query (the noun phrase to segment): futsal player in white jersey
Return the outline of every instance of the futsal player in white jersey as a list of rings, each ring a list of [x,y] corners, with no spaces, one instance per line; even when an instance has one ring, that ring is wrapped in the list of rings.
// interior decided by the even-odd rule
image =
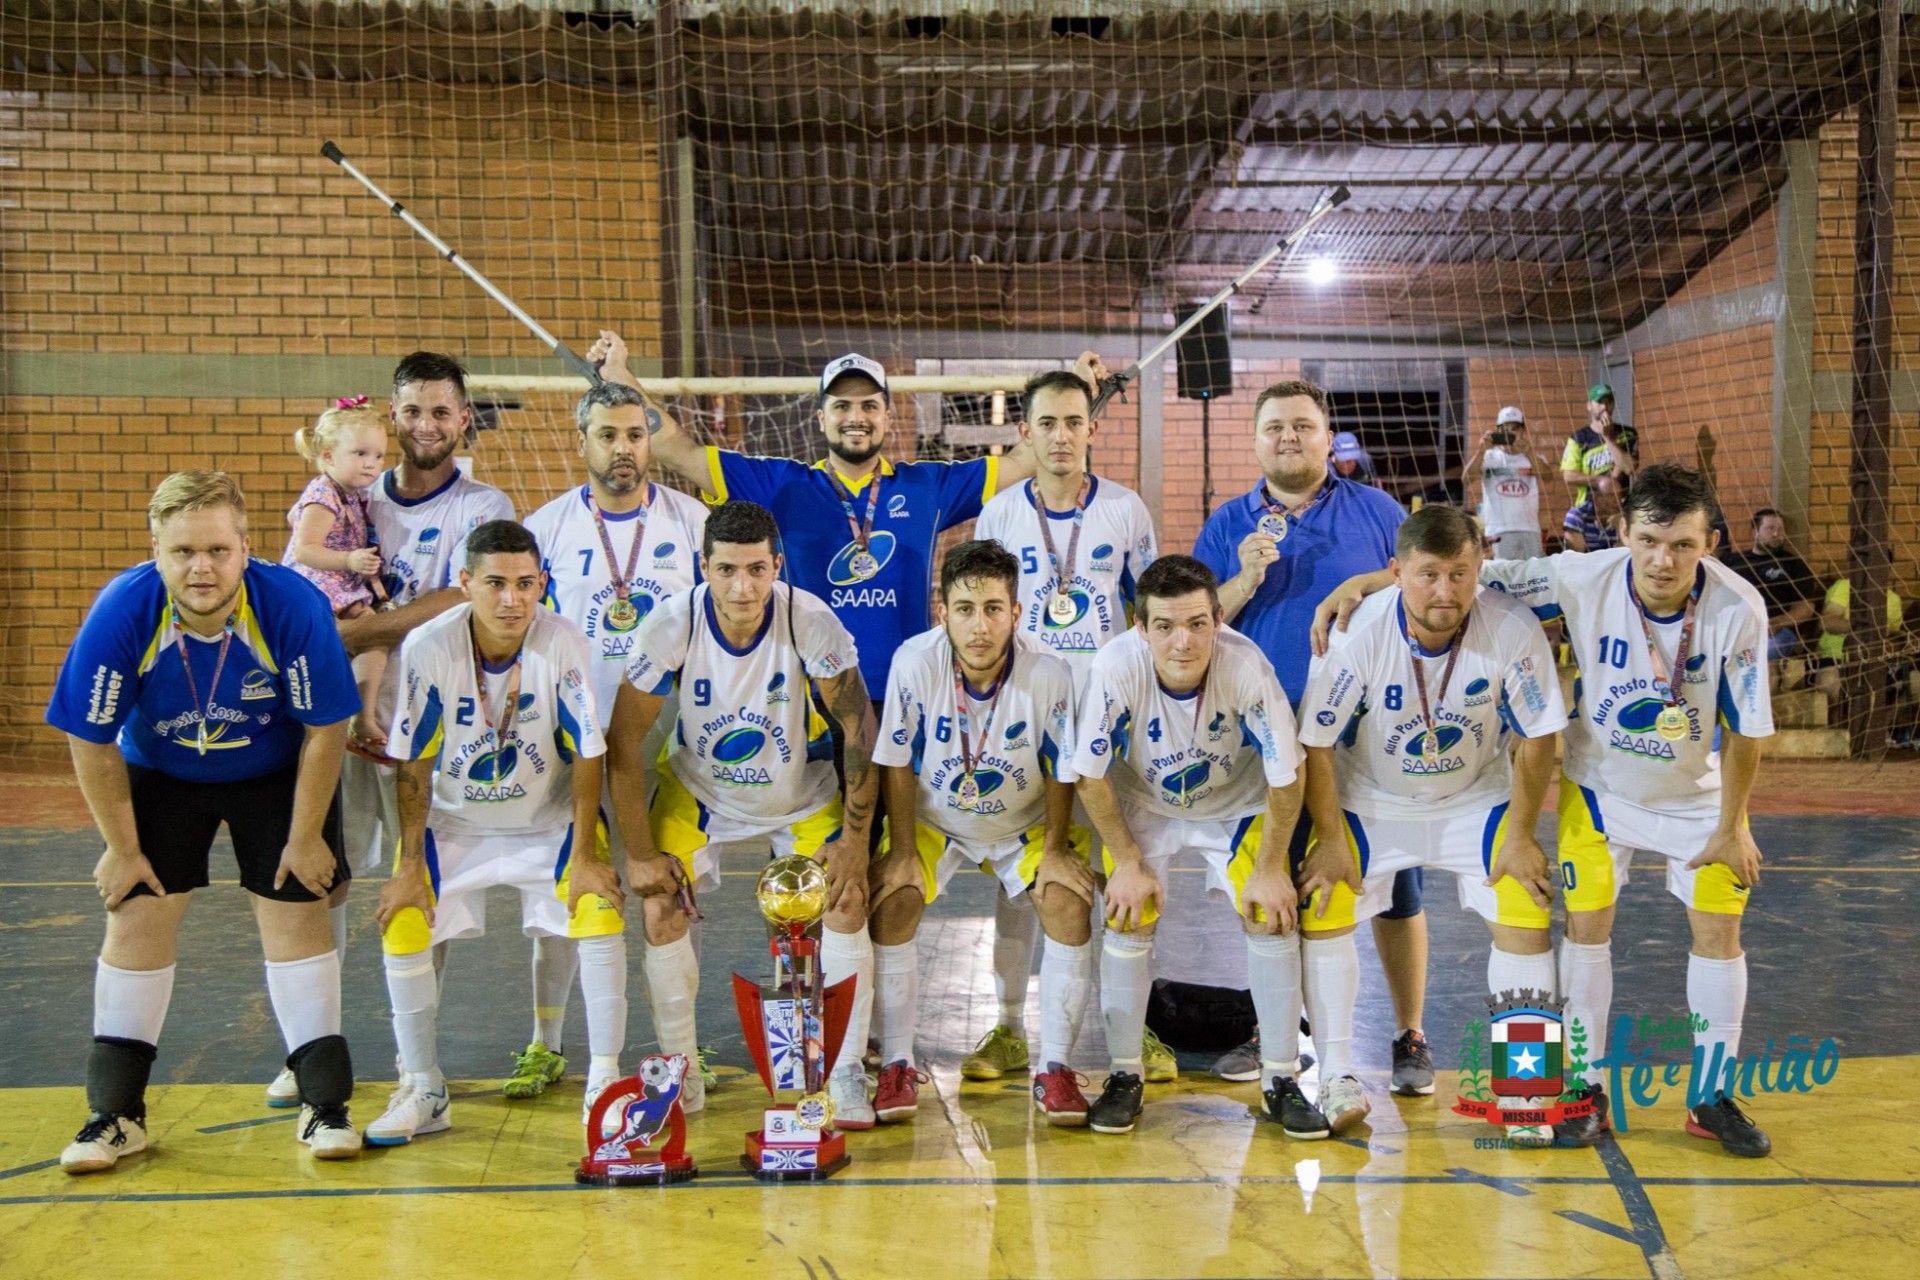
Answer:
[[[1000,493],[987,503],[975,526],[976,537],[997,541],[1017,558],[1020,575],[1015,597],[1019,628],[1068,662],[1079,685],[1099,648],[1132,626],[1134,582],[1157,553],[1150,515],[1137,493],[1088,470],[1088,452],[1097,428],[1091,415],[1092,389],[1076,372],[1056,369],[1033,377],[1023,390],[1024,414],[1017,431],[1035,455],[1035,477]],[[999,1007],[998,1021],[961,1065],[967,1079],[989,1080],[1029,1065],[1023,1014],[1036,927],[1032,896],[1002,891],[995,907],[994,978]]]
[[[700,977],[679,885],[684,878],[705,889],[719,884],[717,845],[767,841],[776,854],[802,853],[825,861],[830,885],[820,955],[825,983],[858,978],[846,1037],[828,1082],[839,1127],[870,1128],[876,1122],[860,1057],[871,1020],[873,963],[866,913],[869,836],[879,789],[872,754],[876,723],[852,637],[821,599],[780,582],[779,530],[766,508],[737,500],[717,507],[708,517],[701,546],[704,583],[657,605],[635,634],[634,657],[615,703],[610,744],[615,812],[627,847],[628,888],[645,899],[649,979],[661,1048],[696,1061],[695,1002]],[[669,691],[677,691],[680,709],[660,768],[641,749]],[[828,715],[840,726],[845,803],[836,777]]]
[[[450,1102],[435,1050],[439,992],[430,952],[432,945],[485,932],[485,891],[496,884],[520,890],[523,932],[577,939],[592,1055],[585,1111],[601,1089],[616,1079],[626,1020],[626,957],[621,919],[622,891],[608,859],[598,809],[605,744],[588,679],[585,639],[575,625],[539,605],[545,588],[537,543],[521,525],[494,520],[470,534],[460,582],[468,601],[409,635],[398,658],[403,692],[390,745],[401,759],[397,780],[402,819],[402,852],[378,906],[395,1034],[405,1074],[382,1116],[366,1129],[370,1145],[399,1145],[450,1126]]]
[[[870,897],[882,1069],[875,1104],[880,1120],[912,1119],[922,1076],[912,1065],[918,986],[917,930],[925,908],[962,867],[977,866],[995,876],[1004,895],[1034,897],[1049,939],[1041,976],[1043,1070],[1033,1081],[1037,1107],[1053,1125],[1084,1125],[1088,1108],[1068,1061],[1090,988],[1092,879],[1085,830],[1072,825],[1073,676],[1066,664],[1017,626],[1018,560],[997,542],[979,540],[956,545],[941,565],[942,624],[907,642],[892,663],[875,759],[888,792],[886,854],[872,869]]]
[[[651,452],[645,399],[637,390],[611,381],[593,386],[576,404],[575,418],[589,481],[545,504],[525,522],[540,546],[548,584],[545,604],[581,628],[589,645],[589,682],[602,717],[610,716],[640,623],[663,598],[694,586],[706,507],[685,493],[650,483]],[[533,1097],[562,1076],[566,1066],[561,1038],[574,965],[558,963],[573,950],[567,938],[542,938],[535,953],[552,967],[536,976],[536,985],[550,978],[557,997],[536,1005],[534,1035],[503,1090],[508,1097]],[[603,795],[603,810],[611,815],[611,795]],[[625,852],[615,837],[614,857]]]
[[[1547,639],[1529,610],[1498,592],[1479,590],[1480,534],[1464,511],[1429,505],[1400,524],[1389,570],[1396,585],[1369,598],[1311,669],[1300,707],[1300,738],[1307,751],[1307,802],[1315,833],[1298,870],[1306,1006],[1323,1059],[1319,1107],[1336,1133],[1357,1124],[1370,1110],[1353,1065],[1352,1030],[1360,971],[1352,932],[1390,902],[1394,875],[1408,867],[1454,872],[1462,904],[1485,919],[1494,937],[1487,968],[1488,991],[1555,990],[1555,974],[1548,927],[1553,870],[1532,833],[1554,766],[1554,736],[1566,726],[1566,714]]]
[[[1088,1125],[1100,1133],[1130,1133],[1142,1108],[1143,1025],[1151,986],[1153,938],[1168,866],[1181,851],[1201,852],[1209,865],[1209,888],[1231,897],[1245,924],[1252,994],[1262,1027],[1266,1110],[1294,1138],[1326,1138],[1329,1129],[1296,1083],[1301,982],[1295,891],[1285,852],[1302,803],[1294,717],[1271,665],[1251,641],[1222,625],[1216,578],[1199,560],[1177,555],[1159,558],[1139,577],[1137,628],[1103,648],[1092,664],[1081,707],[1073,763],[1080,797],[1105,845],[1107,927],[1101,952],[1101,998],[1113,1071],[1089,1112]]]
[[[1713,490],[1698,470],[1658,463],[1639,472],[1623,506],[1624,547],[1484,565],[1482,581],[1531,607],[1540,618],[1563,617],[1580,675],[1566,735],[1559,801],[1559,857],[1569,925],[1558,956],[1558,978],[1568,1018],[1588,1028],[1597,1046],[1611,1044],[1611,937],[1618,894],[1636,849],[1664,858],[1667,889],[1687,907],[1692,939],[1686,982],[1697,1056],[1729,1065],[1738,1053],[1748,985],[1739,924],[1762,861],[1746,820],[1764,738],[1774,732],[1766,665],[1766,607],[1756,591],[1713,557]],[[1737,1156],[1765,1156],[1771,1142],[1735,1102],[1722,1074],[1699,1083],[1705,1102],[1688,1111],[1687,1130]],[[1559,1137],[1590,1142],[1607,1120],[1606,1099],[1594,1072],[1582,1095],[1600,1105],[1594,1125],[1560,1129]],[[1337,617],[1372,581],[1356,578],[1323,605],[1322,620]]]

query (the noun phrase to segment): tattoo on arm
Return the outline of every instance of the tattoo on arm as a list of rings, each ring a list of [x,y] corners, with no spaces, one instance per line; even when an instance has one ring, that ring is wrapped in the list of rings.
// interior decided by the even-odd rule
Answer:
[[[650,435],[657,435],[662,429],[664,425],[663,413],[648,399],[643,406],[643,412],[648,429]]]
[[[819,684],[828,713],[839,724],[843,739],[843,767],[846,791],[844,825],[857,833],[868,833],[877,807],[878,777],[871,759],[872,748],[877,731],[870,699],[861,674],[856,668]]]
[[[431,783],[434,765],[432,760],[403,761],[396,769],[396,805],[401,820],[402,857],[424,856],[424,838],[426,822],[431,807]]]

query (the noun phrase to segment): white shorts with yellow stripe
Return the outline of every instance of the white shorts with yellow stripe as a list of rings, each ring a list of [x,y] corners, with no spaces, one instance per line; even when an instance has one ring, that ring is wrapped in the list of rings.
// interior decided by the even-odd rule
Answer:
[[[998,841],[983,843],[957,840],[924,823],[916,823],[915,848],[922,874],[924,901],[932,904],[957,871],[972,865],[996,877],[1011,900],[1031,888],[1043,856],[1046,828],[1041,822],[1016,836]],[[1074,824],[1068,828],[1070,851],[1083,860],[1089,856],[1090,836],[1087,829]]]
[[[1418,867],[1454,873],[1461,905],[1491,923],[1527,928],[1548,928],[1550,913],[1536,905],[1518,882],[1506,875],[1492,888],[1483,883],[1506,838],[1509,805],[1503,802],[1491,809],[1441,818],[1416,816],[1383,818],[1344,813],[1345,837],[1350,855],[1362,877],[1362,892],[1356,896],[1344,883],[1333,887],[1325,915],[1316,918],[1312,911],[1330,891],[1322,890],[1300,906],[1302,931],[1311,934],[1347,928],[1378,915],[1391,905],[1394,877],[1401,871]],[[1321,839],[1317,826],[1306,847],[1310,853]]]
[[[1691,909],[1717,914],[1743,915],[1750,892],[1729,867],[1715,862],[1691,871],[1685,864],[1705,850],[1718,826],[1718,813],[1682,816],[1656,813],[1563,778],[1560,783],[1558,838],[1562,892],[1569,911],[1598,911],[1613,906],[1627,881],[1634,851],[1642,849],[1665,857],[1668,891]]]
[[[670,768],[663,766],[658,770],[658,784],[649,809],[649,826],[657,851],[678,858],[699,891],[717,890],[720,880],[718,846],[768,841],[775,857],[798,853],[813,857],[840,834],[842,826],[842,800],[836,791],[821,808],[799,819],[748,822],[715,812],[693,795]]]
[[[392,955],[418,954],[436,943],[483,935],[486,923],[486,890],[499,885],[520,890],[523,934],[581,938],[619,934],[623,928],[622,916],[611,904],[597,894],[584,895],[574,912],[568,912],[573,846],[572,825],[556,831],[497,835],[428,830],[426,834],[426,873],[434,904],[434,921],[430,930],[422,912],[407,908],[390,923],[383,936],[383,950]],[[604,821],[596,824],[595,856],[607,858],[607,833]]]
[[[1238,818],[1201,821],[1177,819],[1149,809],[1126,806],[1121,814],[1145,861],[1165,889],[1170,866],[1175,856],[1185,851],[1201,854],[1207,863],[1207,890],[1224,894],[1241,911],[1240,893],[1253,871],[1264,828],[1265,809]],[[1149,903],[1140,924],[1152,925],[1161,915],[1157,905]],[[1110,875],[1114,869],[1111,854],[1103,849],[1101,859],[1104,872]]]

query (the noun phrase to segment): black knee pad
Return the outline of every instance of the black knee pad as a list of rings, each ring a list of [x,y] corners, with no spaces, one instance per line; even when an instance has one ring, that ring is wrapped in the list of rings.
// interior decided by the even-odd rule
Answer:
[[[158,1050],[153,1044],[130,1039],[95,1036],[89,1055],[87,1066],[87,1100],[92,1113],[120,1115],[143,1121],[146,1111],[144,1095]]]
[[[311,1106],[344,1105],[353,1095],[353,1073],[347,1042],[343,1036],[336,1034],[317,1038],[300,1046],[288,1058],[286,1064],[295,1074],[302,1103]]]

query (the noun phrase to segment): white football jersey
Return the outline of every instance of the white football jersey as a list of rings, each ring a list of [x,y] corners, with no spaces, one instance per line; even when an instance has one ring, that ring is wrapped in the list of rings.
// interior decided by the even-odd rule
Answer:
[[[516,518],[511,500],[501,490],[477,481],[459,470],[440,488],[420,499],[399,498],[393,489],[394,471],[389,469],[370,489],[369,517],[382,559],[381,578],[389,599],[399,606],[457,583],[463,563],[465,538],[473,529],[491,520]],[[380,704],[391,709],[390,718],[397,718],[398,664],[390,661],[383,676]]]
[[[858,666],[853,638],[826,604],[811,593],[776,584],[760,636],[744,649],[734,649],[724,638],[706,585],[672,595],[655,608],[635,633],[634,657],[625,678],[641,691],[663,695],[677,687],[680,712],[670,738],[668,764],[694,797],[715,811],[737,820],[768,825],[794,821],[818,811],[838,788],[827,721],[813,705],[810,680],[835,677]]]
[[[1069,593],[1074,601],[1074,616],[1066,622],[1054,621],[1046,608],[1059,583],[1042,535],[1032,479],[1000,493],[986,504],[975,526],[975,537],[997,541],[1019,559],[1021,568],[1015,603],[1021,608],[1020,627],[1070,663],[1077,680],[1083,681],[1096,651],[1131,626],[1135,580],[1157,554],[1154,530],[1145,504],[1134,491],[1106,479],[1093,477],[1070,577]],[[1049,512],[1049,526],[1056,553],[1064,560],[1073,537],[1075,511]]]
[[[1208,673],[1200,688],[1184,696],[1168,693],[1158,680],[1147,639],[1133,628],[1102,649],[1092,663],[1079,714],[1073,763],[1079,777],[1103,777],[1116,760],[1124,762],[1113,774],[1113,786],[1122,803],[1154,809],[1165,816],[1195,821],[1233,820],[1265,809],[1267,789],[1293,783],[1302,758],[1293,714],[1270,663],[1252,641],[1225,626],[1218,633]]]
[[[1534,462],[1524,453],[1489,447],[1483,457],[1481,517],[1485,533],[1491,536],[1509,532],[1537,531],[1539,527],[1539,479],[1534,470]]]
[[[952,838],[969,843],[988,843],[1014,837],[1045,820],[1045,779],[1072,784],[1073,675],[1069,667],[1025,633],[1015,631],[1011,661],[994,698],[968,697],[969,742],[979,799],[971,809],[962,806],[958,794],[966,769],[958,723],[952,647],[944,628],[935,628],[908,641],[894,656],[874,759],[881,766],[911,766],[918,779],[918,820]],[[991,702],[992,725],[983,725]]]
[[[1664,706],[1631,580],[1629,548],[1516,561],[1488,561],[1481,581],[1531,608],[1540,619],[1564,616],[1579,674],[1565,742],[1563,773],[1576,783],[1653,811],[1678,816],[1710,816],[1718,813],[1720,780],[1715,736],[1719,725],[1747,737],[1768,737],[1774,732],[1767,673],[1765,608],[1756,590],[1711,556],[1700,560],[1695,630],[1683,686],[1686,732],[1675,742],[1657,732],[1656,718]],[[1667,617],[1648,616],[1664,669],[1671,663],[1682,630],[1683,612]]]
[[[536,611],[521,650],[519,691],[509,733],[504,703],[511,680],[511,665],[485,672],[483,688],[477,686],[469,604],[460,604],[420,626],[405,638],[396,663],[404,696],[389,739],[389,753],[399,760],[437,757],[430,827],[485,835],[563,830],[572,819],[572,760],[604,755],[605,741],[587,677],[586,639],[572,623],[548,611]]]
[[[1511,798],[1511,770],[1506,733],[1537,739],[1564,730],[1567,719],[1550,648],[1539,624],[1524,607],[1494,591],[1481,591],[1470,612],[1465,633],[1446,653],[1428,656],[1407,635],[1401,592],[1396,586],[1370,596],[1351,618],[1347,631],[1335,631],[1326,656],[1313,659],[1299,714],[1301,743],[1310,747],[1333,747],[1341,806],[1363,817],[1441,819],[1492,809]],[[1433,719],[1437,756],[1426,757],[1428,727],[1412,669],[1420,662]],[[1454,665],[1442,700],[1439,687],[1451,658]]]
[[[614,698],[632,654],[638,625],[666,596],[690,589],[698,582],[698,556],[708,509],[695,498],[666,486],[653,485],[646,510],[605,516],[607,532],[619,563],[609,567],[595,521],[587,504],[588,486],[570,490],[541,507],[524,522],[537,539],[548,578],[547,605],[580,627],[587,636],[596,704],[609,720]],[[628,585],[637,620],[623,629],[607,619],[607,608],[616,598],[614,580],[631,558],[634,568]]]

